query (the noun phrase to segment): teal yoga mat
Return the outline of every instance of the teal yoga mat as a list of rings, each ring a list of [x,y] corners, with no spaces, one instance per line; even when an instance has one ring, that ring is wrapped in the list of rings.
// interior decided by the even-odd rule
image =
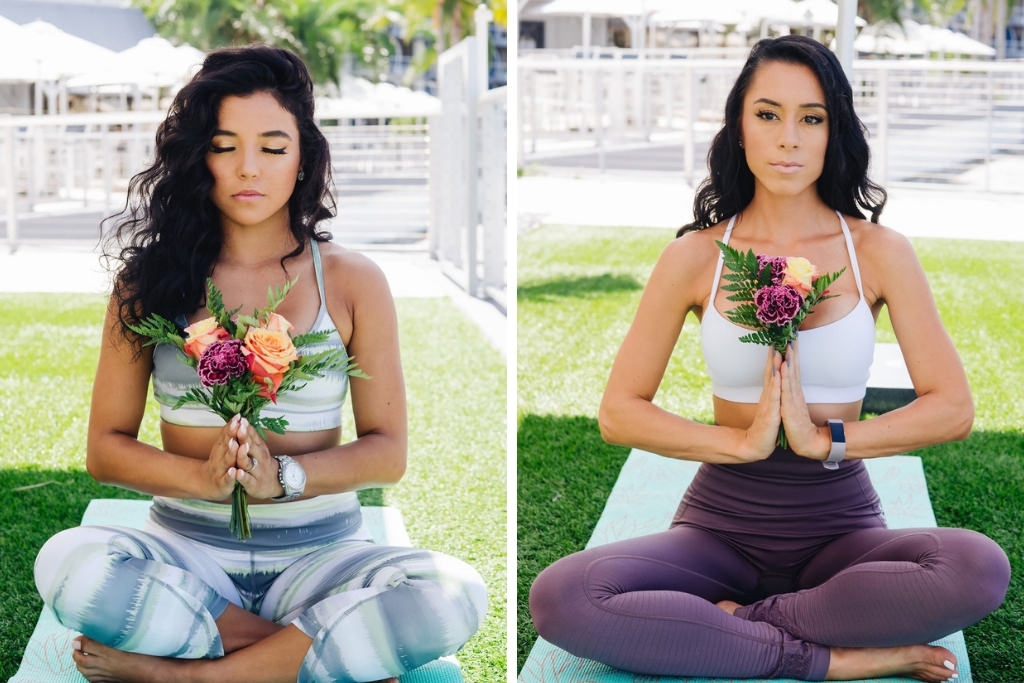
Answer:
[[[699,463],[676,460],[633,449],[623,467],[587,546],[591,547],[664,530],[668,527],[683,492],[696,472]],[[889,528],[927,527],[936,525],[928,494],[920,458],[913,456],[893,456],[865,461],[872,481],[879,494]],[[734,679],[686,678],[643,675],[624,672],[593,661],[575,657],[538,637],[519,676],[520,683],[728,683]],[[972,683],[973,679],[962,631],[935,642],[957,655],[959,673],[958,683]],[[876,683],[914,683],[910,678],[871,679]],[[743,679],[743,683],[752,683],[753,679]]]
[[[44,606],[28,644],[20,666],[10,683],[85,683],[85,679],[78,672],[71,657],[71,640],[79,634],[62,626],[48,607]],[[90,502],[83,516],[82,524],[112,524],[141,528],[148,514],[150,500],[97,499]],[[363,506],[364,523],[376,541],[388,545],[411,546],[400,512],[396,508]],[[400,677],[401,683],[463,683],[460,668],[455,657],[446,657],[430,663]]]

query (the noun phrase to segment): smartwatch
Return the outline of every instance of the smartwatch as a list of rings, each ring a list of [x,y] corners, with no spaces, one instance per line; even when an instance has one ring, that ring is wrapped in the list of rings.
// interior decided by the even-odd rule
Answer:
[[[845,457],[846,451],[846,442],[843,421],[839,419],[827,419],[827,425],[830,431],[831,441],[831,447],[827,459],[822,463],[825,468],[830,470],[834,470],[838,469],[840,461]]]
[[[276,502],[285,502],[293,500],[302,495],[306,482],[306,474],[301,465],[292,458],[286,455],[272,456],[279,462],[278,477],[284,492],[282,496],[269,499]]]

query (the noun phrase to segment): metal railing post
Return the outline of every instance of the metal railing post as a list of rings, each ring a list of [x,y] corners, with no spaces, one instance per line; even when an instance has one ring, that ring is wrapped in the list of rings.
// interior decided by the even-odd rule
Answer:
[[[14,126],[9,124],[3,126],[4,157],[2,162],[6,207],[6,233],[10,253],[14,253],[18,245],[17,216],[16,206],[17,200],[17,186]]]
[[[686,103],[686,125],[684,141],[684,171],[689,183],[693,185],[696,181],[695,176],[695,121],[697,112],[695,79],[693,67],[687,66],[684,72],[684,79]]]
[[[888,132],[888,70],[882,67],[878,72],[878,124],[877,128],[878,140],[878,152],[876,156],[877,165],[876,182],[884,185],[887,181]]]

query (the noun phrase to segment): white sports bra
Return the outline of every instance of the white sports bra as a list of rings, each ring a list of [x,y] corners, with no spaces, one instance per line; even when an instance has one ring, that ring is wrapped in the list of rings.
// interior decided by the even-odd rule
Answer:
[[[800,373],[804,397],[807,403],[848,403],[863,399],[873,358],[875,321],[864,297],[858,263],[849,229],[842,215],[837,212],[845,239],[859,296],[856,306],[839,320],[815,328],[798,331],[800,355]],[[751,330],[730,322],[715,307],[715,299],[725,258],[719,254],[709,301],[701,322],[701,344],[714,395],[725,400],[741,403],[758,403],[762,390],[765,365],[770,347],[738,341]],[[722,241],[727,245],[737,217],[732,216]]]

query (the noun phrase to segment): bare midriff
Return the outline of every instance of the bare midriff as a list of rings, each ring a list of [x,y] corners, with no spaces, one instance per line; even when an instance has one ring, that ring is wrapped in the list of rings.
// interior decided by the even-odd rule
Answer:
[[[752,422],[757,408],[757,404],[740,403],[722,399],[716,396],[713,400],[715,424],[740,429],[747,429]],[[808,405],[809,412],[812,422],[819,426],[824,425],[828,419],[838,419],[848,422],[858,421],[860,415],[862,402],[857,401],[848,403],[817,403]]]
[[[215,439],[221,432],[221,428],[184,426],[161,421],[161,431],[163,446],[167,452],[202,460],[207,459]],[[341,427],[331,429],[309,432],[291,432],[283,435],[267,432],[267,444],[272,454],[300,455],[330,448],[339,444],[341,439]],[[272,501],[254,499],[250,497],[249,502],[253,504],[271,503]]]

